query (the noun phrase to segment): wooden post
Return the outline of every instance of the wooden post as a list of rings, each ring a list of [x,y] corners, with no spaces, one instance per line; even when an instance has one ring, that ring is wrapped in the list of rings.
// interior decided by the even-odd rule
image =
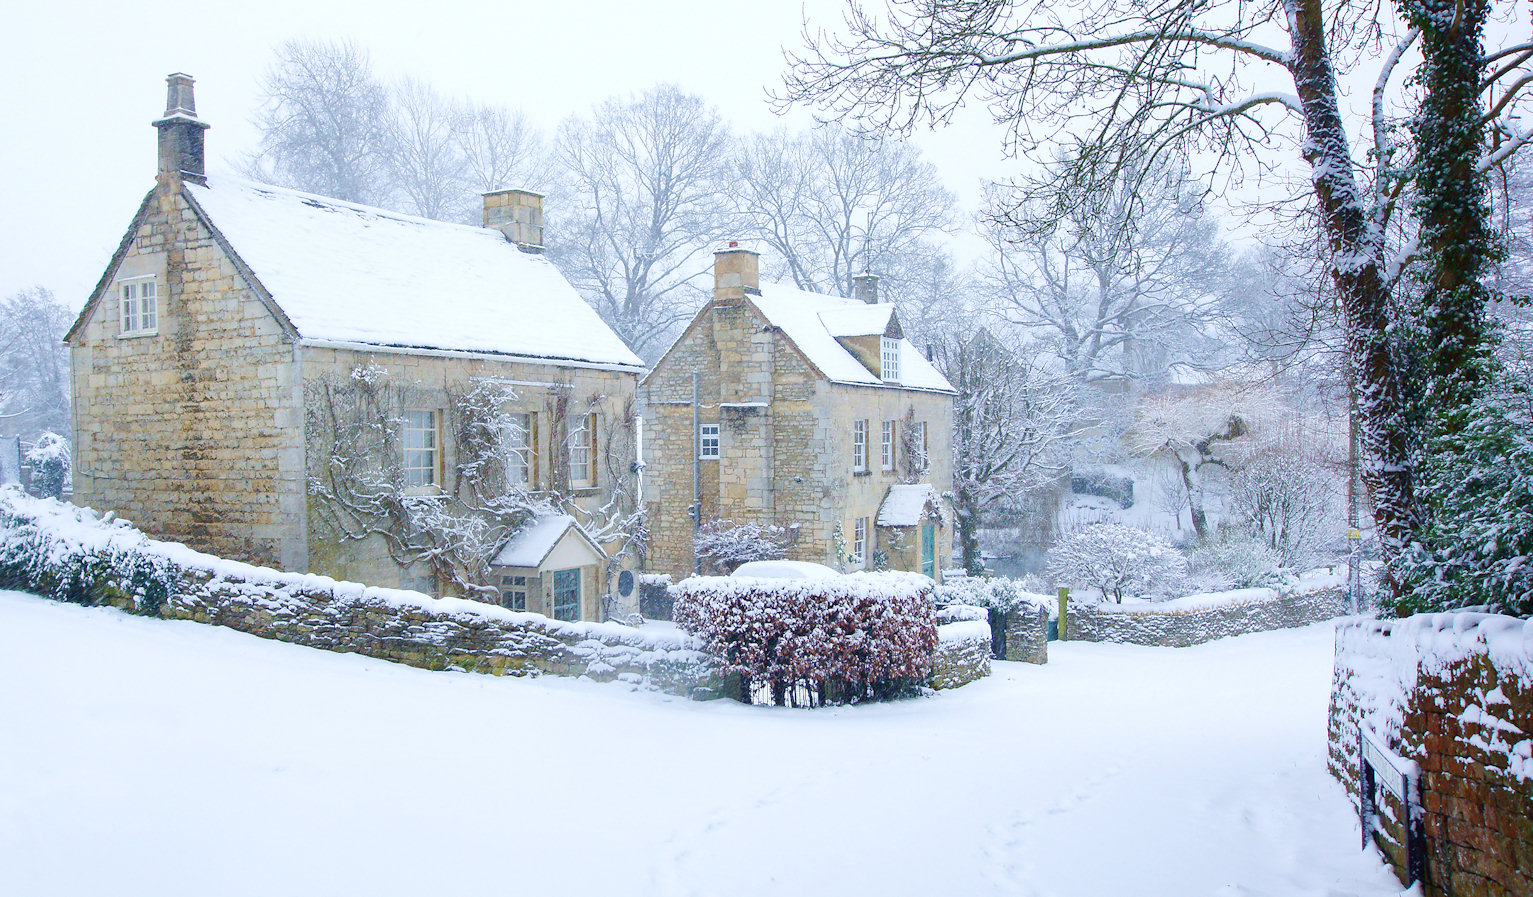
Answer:
[[[1058,639],[1062,641],[1067,640],[1068,619],[1067,615],[1069,599],[1069,587],[1058,587],[1058,611],[1059,615],[1058,626]]]

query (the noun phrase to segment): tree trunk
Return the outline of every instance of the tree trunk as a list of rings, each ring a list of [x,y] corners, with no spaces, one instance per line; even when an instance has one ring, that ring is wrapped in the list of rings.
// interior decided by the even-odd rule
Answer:
[[[1201,476],[1194,465],[1177,455],[1176,459],[1180,468],[1187,497],[1190,518],[1197,541],[1202,542],[1207,536],[1207,522],[1203,502],[1203,489]]]
[[[978,541],[979,517],[979,508],[973,492],[967,489],[960,489],[956,497],[959,539],[964,567],[970,576],[980,576],[983,572],[983,562]]]
[[[1382,277],[1383,241],[1366,210],[1355,178],[1349,146],[1338,107],[1336,82],[1326,47],[1321,0],[1283,0],[1289,19],[1293,55],[1292,72],[1307,127],[1303,154],[1312,167],[1312,180],[1333,262],[1331,277],[1344,315],[1349,364],[1356,384],[1360,439],[1364,454],[1362,477],[1374,501],[1375,520],[1385,564],[1393,570],[1420,523],[1406,429],[1404,397],[1389,337],[1389,290]],[[1398,579],[1391,574],[1392,587],[1398,588]]]

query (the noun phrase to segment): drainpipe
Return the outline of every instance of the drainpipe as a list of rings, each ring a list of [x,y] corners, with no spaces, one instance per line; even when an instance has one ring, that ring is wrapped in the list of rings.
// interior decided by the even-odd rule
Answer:
[[[693,500],[691,508],[691,514],[694,524],[694,575],[701,575],[701,565],[700,558],[697,554],[695,540],[701,524],[700,481],[700,426],[698,401],[699,381],[699,374],[695,369],[692,373],[692,409],[693,427],[691,451],[693,458]]]

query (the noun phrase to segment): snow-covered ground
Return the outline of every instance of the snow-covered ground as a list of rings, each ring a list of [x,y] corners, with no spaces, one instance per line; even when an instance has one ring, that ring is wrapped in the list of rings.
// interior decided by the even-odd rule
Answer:
[[[1045,667],[998,663],[992,678],[939,696],[877,706],[799,711],[692,702],[581,681],[435,673],[271,642],[208,626],[150,620],[0,591],[0,893],[36,895],[256,895],[456,893],[642,895],[1271,895],[1389,895],[1400,889],[1374,854],[1359,852],[1356,822],[1340,789],[1324,772],[1325,712],[1331,667],[1332,626],[1257,634],[1182,650],[1056,642]]]

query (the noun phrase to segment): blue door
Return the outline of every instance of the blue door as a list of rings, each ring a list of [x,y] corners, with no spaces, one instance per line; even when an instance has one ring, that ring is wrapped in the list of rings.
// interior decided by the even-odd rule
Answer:
[[[936,577],[935,538],[935,526],[931,524],[923,524],[921,528],[921,573],[935,579]]]
[[[580,569],[573,569],[553,571],[553,615],[555,619],[566,621],[578,621],[580,617]]]

